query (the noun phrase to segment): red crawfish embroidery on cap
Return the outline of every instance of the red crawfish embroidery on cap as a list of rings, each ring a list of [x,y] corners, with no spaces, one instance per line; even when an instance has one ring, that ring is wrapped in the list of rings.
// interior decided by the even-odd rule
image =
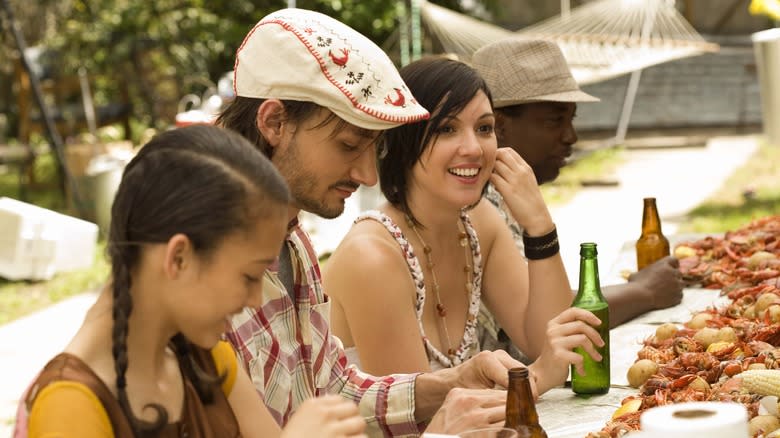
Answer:
[[[390,104],[394,106],[405,107],[405,97],[399,88],[393,88],[396,94],[395,98],[393,98],[389,95],[385,97],[384,101],[386,104]]]
[[[349,50],[344,48],[339,50],[344,56],[339,57],[333,54],[334,53],[330,50],[327,52],[333,62],[340,67],[344,67],[347,63],[349,58]]]

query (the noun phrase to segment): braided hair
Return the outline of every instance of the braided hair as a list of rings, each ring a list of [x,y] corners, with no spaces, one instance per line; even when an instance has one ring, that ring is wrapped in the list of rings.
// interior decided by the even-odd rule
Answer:
[[[130,359],[127,353],[128,321],[133,309],[132,290],[133,270],[138,266],[143,243],[164,243],[177,233],[186,234],[198,256],[208,257],[224,238],[235,232],[249,229],[251,225],[284,207],[289,201],[289,192],[283,179],[269,161],[241,136],[225,129],[202,125],[167,131],[156,136],[142,148],[125,169],[113,204],[107,251],[111,260],[113,305],[112,353],[116,375],[117,399],[136,436],[153,435],[167,424],[168,414],[161,404],[152,403],[144,406],[157,412],[156,420],[150,423],[134,416],[128,399],[126,373]],[[204,403],[212,401],[212,391],[220,379],[211,377],[199,367],[190,353],[190,344],[181,333],[171,340],[185,376],[195,387]]]

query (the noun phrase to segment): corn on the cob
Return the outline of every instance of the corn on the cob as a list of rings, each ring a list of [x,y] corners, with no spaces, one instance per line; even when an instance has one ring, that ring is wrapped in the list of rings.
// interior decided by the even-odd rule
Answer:
[[[780,397],[780,370],[762,370],[756,369],[754,370],[747,370],[738,375],[738,377],[742,378],[742,385],[744,389],[752,393],[763,395],[772,395]]]

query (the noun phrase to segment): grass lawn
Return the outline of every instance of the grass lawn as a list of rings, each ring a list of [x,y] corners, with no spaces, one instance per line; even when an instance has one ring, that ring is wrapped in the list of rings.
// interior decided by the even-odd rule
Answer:
[[[624,149],[619,147],[593,150],[571,164],[564,167],[556,180],[541,186],[543,196],[548,205],[556,205],[564,203],[571,199],[582,186],[583,182],[605,177],[611,174],[624,160]]]
[[[96,289],[104,283],[109,273],[109,266],[104,255],[104,245],[101,241],[96,250],[95,260],[92,267],[81,270],[56,274],[51,280],[37,282],[0,280],[0,325],[4,324],[54,303],[78,294]]]
[[[764,216],[780,214],[780,146],[774,146],[762,142],[753,156],[726,181],[723,186],[708,199],[690,212],[680,225],[679,232],[708,233],[719,234],[729,230],[734,230],[748,224],[752,220]]]

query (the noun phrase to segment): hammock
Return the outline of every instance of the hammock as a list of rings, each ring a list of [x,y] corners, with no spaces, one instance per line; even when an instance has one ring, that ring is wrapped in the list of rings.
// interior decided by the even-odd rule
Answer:
[[[513,32],[503,28],[431,3],[425,0],[420,0],[421,4],[420,12],[421,20],[426,29],[442,44],[445,52],[458,55],[460,58],[468,60],[475,51],[487,44],[513,36]]]
[[[573,9],[567,17],[557,16],[515,32],[466,16],[422,0],[421,17],[426,27],[441,43],[445,50],[466,59],[478,48],[488,43],[512,36],[524,38],[553,40],[560,46],[578,83],[582,85],[599,82],[665,62],[718,50],[718,45],[706,42],[677,11],[672,0],[597,0]]]

